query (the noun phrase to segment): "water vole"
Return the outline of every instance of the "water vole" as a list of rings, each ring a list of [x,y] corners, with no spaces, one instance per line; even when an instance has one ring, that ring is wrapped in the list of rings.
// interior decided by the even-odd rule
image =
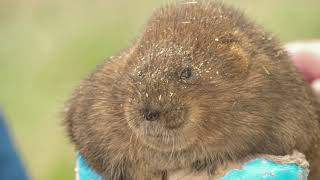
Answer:
[[[311,91],[300,77],[275,38],[235,9],[217,2],[185,2],[168,5],[155,12],[147,24],[145,30],[132,46],[99,66],[89,77],[84,80],[69,101],[65,119],[69,135],[76,147],[84,156],[90,165],[107,180],[133,180],[166,179],[168,171],[189,168],[196,171],[207,170],[209,174],[214,174],[214,169],[222,163],[229,161],[238,161],[252,155],[262,154],[285,155],[297,150],[306,154],[311,163],[316,153],[315,148],[319,138],[319,107]],[[315,170],[311,169],[311,178],[316,177]]]

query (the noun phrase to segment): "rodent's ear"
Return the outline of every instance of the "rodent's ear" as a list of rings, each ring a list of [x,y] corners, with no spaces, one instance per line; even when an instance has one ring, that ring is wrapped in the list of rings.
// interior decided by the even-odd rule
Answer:
[[[220,61],[224,61],[221,63],[219,63],[219,69],[220,69],[219,73],[223,78],[232,79],[236,78],[241,78],[247,75],[248,73],[249,68],[250,64],[250,57],[248,53],[237,43],[233,42],[234,43],[223,43],[218,45],[218,48],[220,52],[220,56],[218,57]]]

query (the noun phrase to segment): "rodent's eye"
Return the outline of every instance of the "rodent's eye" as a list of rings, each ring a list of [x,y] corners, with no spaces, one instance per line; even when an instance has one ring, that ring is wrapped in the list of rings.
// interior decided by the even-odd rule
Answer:
[[[184,69],[180,72],[180,79],[184,79],[182,80],[190,78],[192,75],[192,69],[189,67],[188,67]]]

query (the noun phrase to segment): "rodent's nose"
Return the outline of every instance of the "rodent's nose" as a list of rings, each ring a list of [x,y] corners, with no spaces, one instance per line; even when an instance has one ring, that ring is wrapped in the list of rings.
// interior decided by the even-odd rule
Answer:
[[[150,121],[154,121],[159,119],[160,113],[159,111],[153,110],[149,108],[145,108],[143,111],[143,116],[145,120]]]

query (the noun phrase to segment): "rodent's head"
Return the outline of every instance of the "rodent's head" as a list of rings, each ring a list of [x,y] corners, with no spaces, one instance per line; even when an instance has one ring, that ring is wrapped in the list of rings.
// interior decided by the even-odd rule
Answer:
[[[281,136],[274,130],[281,129],[278,113],[280,106],[291,106],[289,102],[295,97],[288,97],[287,103],[281,105],[281,100],[285,91],[283,87],[282,79],[288,78],[285,82],[296,82],[295,76],[288,76],[287,72],[291,72],[287,57],[278,44],[271,36],[235,10],[217,3],[208,3],[180,4],[166,7],[155,13],[147,25],[145,30],[132,47],[125,52],[99,67],[82,85],[71,100],[71,105],[67,113],[67,122],[69,126],[69,133],[78,146],[82,153],[89,151],[94,159],[98,153],[109,151],[126,151],[131,145],[132,137],[137,137],[134,144],[141,141],[143,146],[164,152],[177,151],[195,148],[211,151],[215,149],[222,153],[232,153],[244,151],[250,151],[261,152],[268,148],[268,144],[278,150],[285,146],[293,144],[294,140],[280,147],[281,140],[276,138]],[[294,83],[287,83],[288,87],[295,87]],[[269,143],[272,138],[273,143]]]
[[[250,63],[253,58],[261,58],[254,55],[256,50],[251,42],[249,28],[257,28],[243,19],[240,14],[230,14],[230,9],[220,6],[214,9],[207,10],[202,6],[211,6],[209,4],[181,5],[177,7],[171,7],[160,10],[149,22],[145,31],[128,54],[124,80],[128,86],[123,105],[125,117],[131,130],[144,142],[151,147],[165,151],[171,151],[173,146],[177,151],[193,145],[200,145],[196,143],[209,143],[216,147],[223,144],[228,137],[227,132],[242,128],[236,122],[235,116],[241,117],[234,113],[239,96],[246,94],[254,99],[254,94],[246,93],[248,84],[242,82],[249,76]],[[266,72],[262,71],[262,77]],[[260,78],[258,73],[256,79]]]
[[[228,104],[230,108],[234,102],[234,94],[228,91],[229,88],[239,88],[236,81],[247,76],[248,60],[248,56],[235,42],[229,43],[221,42],[214,40],[213,44],[204,54],[201,49],[196,49],[194,45],[201,42],[194,40],[188,44],[166,44],[166,42],[153,42],[145,47],[141,44],[128,58],[129,63],[126,68],[128,78],[124,78],[128,85],[128,89],[124,105],[125,116],[130,128],[150,146],[164,150],[171,150],[173,145],[177,149],[184,148],[194,143],[199,135],[204,136],[204,128],[213,127],[207,135],[209,136],[214,130],[218,123],[223,126],[214,112],[219,110],[223,103]]]

